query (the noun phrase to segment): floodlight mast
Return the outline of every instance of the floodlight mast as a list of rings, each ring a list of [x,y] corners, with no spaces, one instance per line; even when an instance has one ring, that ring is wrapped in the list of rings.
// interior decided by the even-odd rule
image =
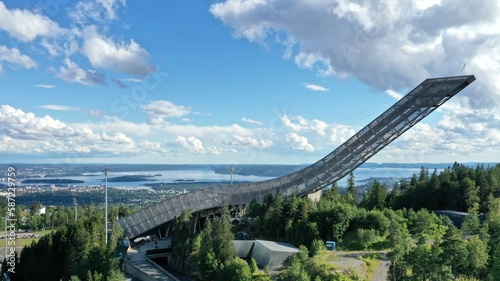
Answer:
[[[105,168],[104,170],[105,180],[105,220],[104,224],[105,238],[105,243],[108,244],[108,233],[107,229],[108,225],[108,208],[107,189],[107,176],[110,169],[109,168]]]
[[[77,208],[78,204],[77,203],[76,198],[73,198],[73,203],[75,210],[75,222],[76,222],[78,217],[77,212],[78,209]]]
[[[233,185],[233,176],[234,166],[232,165],[229,166],[230,174],[230,185]]]

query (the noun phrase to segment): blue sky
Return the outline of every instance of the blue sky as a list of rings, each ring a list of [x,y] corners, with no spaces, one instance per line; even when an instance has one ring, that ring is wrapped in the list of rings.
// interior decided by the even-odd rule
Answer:
[[[271,1],[261,0],[191,1],[164,1],[154,2],[115,0],[51,1],[0,1],[0,162],[111,163],[227,163],[233,164],[272,163],[298,164],[314,162],[330,152],[426,78],[474,73],[476,82],[369,161],[377,162],[498,162],[500,158],[500,10],[497,1],[462,3],[444,0],[417,1],[363,0]]]

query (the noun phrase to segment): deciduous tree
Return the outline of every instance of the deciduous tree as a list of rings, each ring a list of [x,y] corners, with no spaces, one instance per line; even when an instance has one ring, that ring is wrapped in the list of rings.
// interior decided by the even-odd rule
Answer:
[[[238,257],[234,257],[227,261],[224,265],[221,270],[218,271],[217,276],[217,281],[252,281],[252,274],[251,270],[249,266],[245,261]]]

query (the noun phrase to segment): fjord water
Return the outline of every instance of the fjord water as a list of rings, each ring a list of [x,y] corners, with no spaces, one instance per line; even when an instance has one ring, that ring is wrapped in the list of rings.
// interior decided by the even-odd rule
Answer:
[[[139,169],[136,171],[124,171],[110,172],[108,176],[108,187],[114,187],[137,188],[142,187],[148,184],[161,183],[180,183],[213,182],[230,182],[230,173],[218,173],[211,169],[206,167],[191,167],[187,169],[163,169],[147,170]],[[419,174],[421,168],[411,167],[382,167],[360,167],[353,172],[357,183],[362,184],[366,181],[375,178],[410,179],[413,174]],[[70,179],[83,181],[84,183],[75,184],[72,186],[99,186],[104,184],[104,177],[102,173],[83,173],[82,175],[76,176],[59,176],[58,179]],[[233,179],[234,183],[243,182],[256,182],[274,178],[277,176],[247,175],[238,174],[236,169]],[[148,180],[130,181],[113,181],[114,178],[125,177],[135,176]],[[346,186],[347,177],[338,181],[338,186]],[[44,177],[44,175],[39,175],[45,179],[53,179],[53,177]]]

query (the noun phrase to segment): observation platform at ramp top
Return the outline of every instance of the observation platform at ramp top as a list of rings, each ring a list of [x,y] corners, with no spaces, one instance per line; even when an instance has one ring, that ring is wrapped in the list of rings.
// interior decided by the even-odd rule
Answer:
[[[179,195],[143,209],[117,221],[124,230],[126,236],[130,239],[149,234],[168,235],[171,221],[181,214],[182,210],[192,210],[196,213],[201,211],[217,209],[225,205],[232,206],[245,205],[255,199],[260,203],[268,195],[280,194],[286,198],[293,195],[302,196],[316,192],[329,185],[341,179],[377,153],[474,81],[475,77],[470,75],[426,79],[379,116],[340,146],[315,163],[301,170],[285,176],[260,182],[246,183],[234,185],[220,185]]]

